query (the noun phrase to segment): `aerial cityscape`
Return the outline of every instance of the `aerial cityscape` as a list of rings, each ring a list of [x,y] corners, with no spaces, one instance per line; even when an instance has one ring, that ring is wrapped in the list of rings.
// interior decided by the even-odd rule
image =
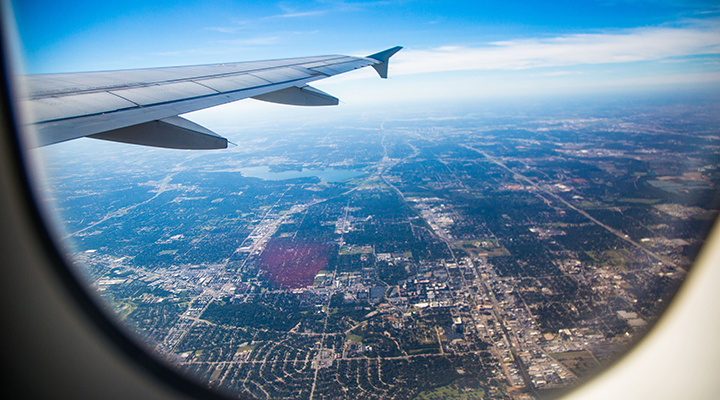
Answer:
[[[263,399],[527,399],[551,397],[580,383],[616,359],[648,330],[669,302],[690,268],[716,215],[720,172],[720,138],[717,103],[624,103],[620,100],[605,107],[555,107],[549,104],[499,111],[464,106],[434,114],[381,113],[295,126],[272,125],[261,131],[238,128],[239,145],[225,151],[185,152],[93,142],[56,145],[38,150],[46,156],[50,197],[64,225],[64,238],[78,271],[122,325],[164,360],[205,384],[234,395]]]

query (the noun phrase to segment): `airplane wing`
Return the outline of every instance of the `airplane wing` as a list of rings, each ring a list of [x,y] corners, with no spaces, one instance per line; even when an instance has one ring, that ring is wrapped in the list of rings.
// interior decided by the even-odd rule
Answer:
[[[387,78],[388,59],[403,47],[398,46],[366,57],[353,57],[336,55],[249,62],[162,68],[76,73],[29,75],[24,77],[24,83],[29,92],[21,102],[27,108],[36,132],[38,145],[43,146],[83,137],[158,147],[185,149],[218,149],[227,147],[227,140],[209,130],[177,115],[251,97],[268,102],[306,106],[338,105],[338,99],[308,85],[310,82],[372,65],[382,78]]]

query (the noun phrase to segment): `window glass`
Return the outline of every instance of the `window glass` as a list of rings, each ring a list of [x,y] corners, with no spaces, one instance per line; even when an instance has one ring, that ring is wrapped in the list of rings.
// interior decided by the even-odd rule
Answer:
[[[238,144],[223,150],[171,150],[82,138],[27,150],[44,165],[45,204],[60,220],[58,236],[77,273],[121,327],[164,361],[211,386],[258,398],[538,398],[578,384],[624,353],[657,319],[685,278],[717,213],[720,158],[717,48],[720,40],[716,8],[701,4],[577,3],[332,3],[232,4],[123,2],[96,5],[31,1],[14,4],[26,73],[37,74],[247,61],[339,53],[363,56],[397,44],[406,47],[390,60],[389,80],[380,80],[371,67],[312,83],[345,102],[337,107],[293,107],[248,100],[182,115]],[[65,88],[79,85],[67,77]]]

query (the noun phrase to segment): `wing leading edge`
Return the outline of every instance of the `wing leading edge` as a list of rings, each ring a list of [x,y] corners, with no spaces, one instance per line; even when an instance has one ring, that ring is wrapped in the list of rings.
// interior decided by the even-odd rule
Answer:
[[[338,105],[338,99],[307,84],[314,81],[368,66],[372,66],[382,78],[387,78],[388,59],[403,47],[398,46],[366,57],[325,56],[211,65],[62,74],[32,75],[23,77],[29,94],[21,101],[28,110],[37,135],[38,146],[43,146],[83,137],[158,147],[184,149],[221,149],[227,147],[227,140],[209,130],[177,115],[247,98],[277,103],[304,106]]]

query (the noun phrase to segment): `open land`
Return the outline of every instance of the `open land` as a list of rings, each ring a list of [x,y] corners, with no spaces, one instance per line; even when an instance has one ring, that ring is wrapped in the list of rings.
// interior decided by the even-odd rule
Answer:
[[[249,135],[238,148],[205,154],[110,147],[99,166],[91,156],[78,157],[70,147],[56,148],[50,172],[56,205],[65,224],[66,239],[83,274],[116,311],[118,318],[179,368],[239,395],[266,399],[441,399],[539,398],[574,385],[617,357],[658,318],[687,273],[716,214],[720,168],[718,125],[707,116],[719,114],[699,107],[672,111],[663,107],[556,115],[546,111],[493,117],[415,118],[350,121]],[[242,176],[243,167],[268,167],[271,172],[336,169],[360,172],[343,181],[325,181],[313,176],[274,180]],[[683,112],[684,125],[673,114]]]

